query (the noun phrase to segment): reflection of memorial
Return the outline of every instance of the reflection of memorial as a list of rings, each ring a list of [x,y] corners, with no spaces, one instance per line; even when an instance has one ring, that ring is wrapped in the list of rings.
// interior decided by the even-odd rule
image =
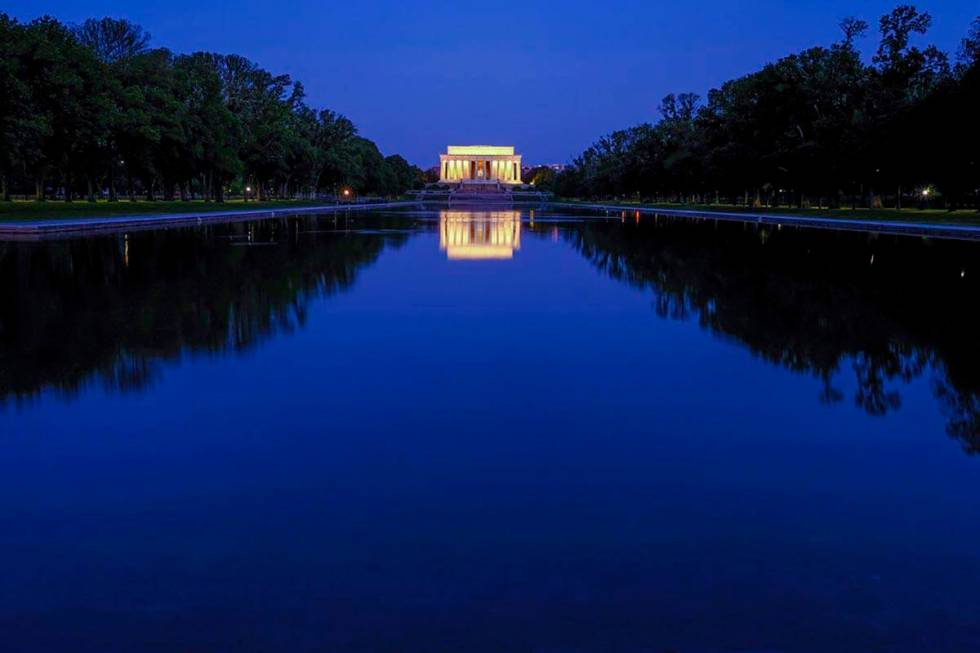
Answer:
[[[520,250],[520,235],[521,227],[519,211],[495,211],[483,212],[461,211],[441,211],[440,216],[440,248],[445,251],[450,260],[503,259],[511,259],[515,250]]]

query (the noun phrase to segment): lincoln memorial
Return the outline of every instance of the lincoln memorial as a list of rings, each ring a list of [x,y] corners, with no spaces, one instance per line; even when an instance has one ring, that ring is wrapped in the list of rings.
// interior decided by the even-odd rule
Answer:
[[[497,182],[511,184],[521,184],[521,155],[515,154],[514,146],[449,146],[446,154],[440,154],[440,183],[476,182]]]

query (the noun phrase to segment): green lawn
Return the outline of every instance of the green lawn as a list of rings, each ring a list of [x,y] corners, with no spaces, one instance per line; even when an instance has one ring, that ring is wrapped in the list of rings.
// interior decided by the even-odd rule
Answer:
[[[677,210],[716,211],[737,213],[744,212],[748,213],[861,220],[899,221],[903,222],[957,225],[980,225],[980,212],[973,210],[948,211],[943,209],[932,209],[922,210],[914,208],[900,210],[892,209],[855,209],[845,208],[839,209],[809,208],[801,209],[789,207],[767,208],[747,208],[743,206],[725,205],[671,204],[644,203],[624,201],[599,201],[565,200],[555,199],[558,201],[588,204],[608,204],[626,208],[635,207],[673,209]]]
[[[58,201],[39,202],[27,201],[0,202],[0,222],[7,222],[54,219],[180,213],[194,213],[237,210],[282,209],[331,204],[326,202],[290,200],[260,202],[250,201],[246,203],[239,199],[222,203],[206,202],[202,200],[186,201],[138,201],[98,202],[76,201],[69,203]]]

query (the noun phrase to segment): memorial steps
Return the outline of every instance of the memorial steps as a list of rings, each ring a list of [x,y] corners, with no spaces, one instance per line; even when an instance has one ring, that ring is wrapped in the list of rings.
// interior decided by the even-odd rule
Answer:
[[[514,206],[513,194],[510,189],[505,187],[498,182],[462,182],[449,192],[449,207],[468,206],[493,207],[503,208]]]

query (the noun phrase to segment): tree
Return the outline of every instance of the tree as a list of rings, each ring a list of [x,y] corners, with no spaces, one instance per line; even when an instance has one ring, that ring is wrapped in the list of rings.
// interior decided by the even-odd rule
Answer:
[[[98,19],[87,19],[80,25],[74,27],[72,31],[81,44],[92,50],[100,60],[108,64],[113,64],[123,60],[130,59],[145,52],[151,39],[150,35],[141,27],[123,19],[115,19],[108,17]]]
[[[959,55],[960,65],[963,70],[967,69],[980,61],[980,15],[972,23],[968,35],[962,41]]]
[[[25,138],[26,134],[35,132],[42,127],[30,113],[30,90],[24,78],[24,72],[21,67],[25,42],[24,28],[5,14],[0,13],[0,88],[5,89],[0,95],[0,200],[10,201],[10,178],[14,175],[17,168],[24,165],[29,157],[25,149],[26,144],[34,139]]]
[[[216,55],[208,53],[196,53],[179,57],[175,64],[181,76],[183,99],[191,119],[188,126],[192,157],[193,172],[199,177],[200,187],[206,199],[223,202],[226,184],[241,171],[242,165],[238,155],[240,136],[242,128],[238,118],[226,104],[227,93],[224,88]]]
[[[599,139],[574,160],[574,166],[554,181],[558,193],[600,197],[629,195],[671,201],[703,201],[722,198],[746,204],[817,203],[837,206],[847,199],[854,205],[882,206],[884,189],[894,189],[894,206],[899,207],[908,190],[924,184],[936,185],[953,205],[977,204],[980,175],[976,153],[975,84],[980,33],[980,18],[975,22],[963,44],[961,62],[953,75],[947,55],[934,46],[919,47],[914,39],[926,34],[932,21],[930,15],[904,4],[879,19],[880,43],[870,65],[864,63],[855,43],[869,28],[861,18],[845,18],[840,24],[842,39],[826,47],[814,47],[785,57],[710,91],[704,104],[693,94],[667,95],[659,106],[660,120],[613,132]]]
[[[383,169],[384,181],[382,185],[382,194],[389,196],[395,196],[400,195],[411,189],[419,188],[422,171],[409,163],[399,155],[392,155],[384,158]]]
[[[107,172],[109,197],[112,202],[116,199],[116,173],[121,155],[121,147],[118,135],[121,130],[132,129],[133,114],[123,115],[128,111],[132,112],[133,95],[140,95],[145,87],[144,80],[131,76],[133,61],[147,52],[150,35],[139,26],[124,20],[105,17],[101,19],[89,19],[71,29],[75,37],[84,47],[94,53],[104,67],[104,82],[107,88],[107,94],[104,117],[106,121],[104,139],[100,147],[92,152],[92,160],[88,164],[90,171],[103,169]],[[129,82],[129,86],[123,87],[123,81]],[[92,174],[88,175],[90,188]],[[130,183],[130,194],[132,197],[132,184]],[[92,200],[91,188],[88,194]]]
[[[329,110],[308,107],[302,84],[286,75],[275,75],[241,56],[202,52],[179,56],[165,49],[151,49],[149,33],[124,19],[90,19],[70,28],[47,16],[24,25],[0,13],[0,191],[5,199],[13,188],[30,186],[38,199],[46,199],[52,186],[69,201],[82,189],[92,201],[106,185],[110,200],[116,199],[117,175],[121,173],[131,200],[141,191],[147,199],[187,199],[197,194],[221,202],[228,188],[252,185],[258,198],[280,197],[352,182],[360,191],[396,194],[418,183],[420,172],[400,157],[384,157],[371,141],[357,138],[353,122]]]
[[[352,122],[345,117],[330,110],[324,109],[317,113],[316,122],[313,127],[314,169],[315,176],[313,183],[314,190],[319,190],[323,188],[332,188],[341,182],[344,176],[343,169],[341,147],[356,135],[357,131]]]
[[[34,116],[32,127],[23,137],[23,151],[25,155],[25,167],[33,172],[37,199],[44,199],[46,182],[52,175],[60,178],[67,202],[73,198],[75,175],[80,170],[86,170],[95,152],[104,146],[111,112],[107,100],[104,70],[92,51],[82,45],[66,27],[53,19],[45,17],[31,22],[24,31],[24,46],[21,52],[21,78],[30,90],[29,113]]]
[[[550,191],[554,189],[555,181],[557,176],[554,170],[547,166],[540,166],[532,169],[524,176],[524,180],[534,186],[537,190],[544,191]]]
[[[855,40],[863,36],[869,28],[869,24],[865,21],[861,19],[853,17],[848,17],[841,20],[839,25],[844,35],[844,45],[849,48],[853,48]]]
[[[925,35],[933,22],[931,16],[909,5],[902,5],[880,18],[881,41],[873,59],[881,79],[880,89],[884,94],[882,106],[902,110],[907,104],[923,99],[949,74],[948,57],[934,46],[929,46],[922,50],[910,44],[913,34]]]

